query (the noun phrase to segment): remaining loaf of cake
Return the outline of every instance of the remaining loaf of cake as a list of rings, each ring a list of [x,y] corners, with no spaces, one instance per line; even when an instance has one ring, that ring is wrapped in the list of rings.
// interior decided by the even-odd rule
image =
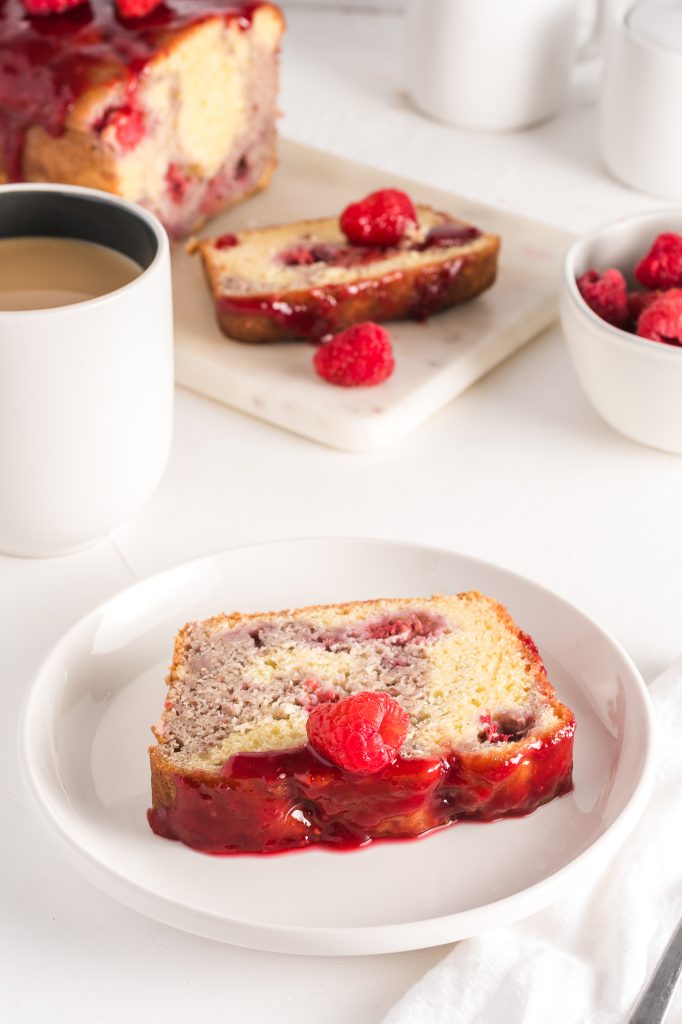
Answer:
[[[416,206],[416,223],[395,246],[360,245],[349,242],[336,218],[303,221],[265,229],[244,231],[198,242],[198,247],[215,306],[219,327],[231,338],[252,342],[300,338],[318,339],[365,320],[378,322],[408,318],[423,319],[447,307],[472,299],[495,281],[500,239],[428,206]]]
[[[18,0],[6,0],[0,7],[0,181],[62,182],[103,189],[140,203],[158,215],[173,238],[182,236],[213,214],[267,184],[275,162],[278,50],[284,22],[278,9],[270,3],[241,3],[228,0],[167,0],[145,17],[123,18],[111,0],[94,0],[60,14],[31,18]]]
[[[510,814],[523,814],[571,788],[574,717],[556,697],[533,641],[516,627],[503,606],[474,592],[428,599],[382,600],[256,615],[224,615],[187,625],[177,637],[163,714],[154,728],[157,743],[150,748],[153,805],[148,817],[154,832],[209,853],[268,852],[317,843],[357,846],[379,837],[412,837],[465,817],[489,820]]]

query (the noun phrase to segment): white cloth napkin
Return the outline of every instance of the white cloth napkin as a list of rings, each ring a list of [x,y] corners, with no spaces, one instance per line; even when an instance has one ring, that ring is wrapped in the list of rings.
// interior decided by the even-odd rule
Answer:
[[[658,727],[659,753],[653,797],[635,831],[615,857],[563,900],[519,923],[458,943],[449,954],[419,981],[388,1014],[383,1024],[549,1024],[620,1024],[625,1021],[682,915],[682,658],[650,686]],[[682,1022],[682,1000],[678,991],[666,1024]]]

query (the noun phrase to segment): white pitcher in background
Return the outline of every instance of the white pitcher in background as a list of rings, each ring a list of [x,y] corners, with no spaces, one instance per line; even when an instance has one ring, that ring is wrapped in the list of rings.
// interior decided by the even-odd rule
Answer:
[[[418,107],[431,116],[461,127],[492,131],[513,130],[532,125],[556,113],[564,99],[575,56],[589,56],[598,50],[610,21],[627,0],[598,0],[594,30],[589,40],[579,48],[577,42],[580,18],[585,9],[579,0],[408,0],[405,21],[407,90]]]

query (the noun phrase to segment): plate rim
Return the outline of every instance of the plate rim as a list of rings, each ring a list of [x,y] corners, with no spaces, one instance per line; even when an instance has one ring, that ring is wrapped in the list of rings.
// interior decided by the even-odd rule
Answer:
[[[343,535],[275,538],[235,545],[176,564],[136,580],[119,589],[85,613],[65,631],[40,662],[22,704],[18,721],[17,740],[20,775],[33,804],[71,862],[99,889],[135,911],[183,931],[256,950],[326,956],[378,954],[420,949],[449,943],[518,921],[548,906],[589,864],[601,863],[622,844],[640,819],[652,791],[656,754],[656,728],[653,705],[644,679],[627,651],[607,629],[571,601],[532,578],[496,563],[461,551],[399,538]],[[639,699],[643,737],[639,771],[629,796],[613,821],[586,848],[565,865],[524,889],[483,905],[448,914],[395,924],[322,926],[258,922],[208,911],[151,890],[120,870],[102,860],[68,828],[69,821],[82,825],[47,781],[36,759],[32,738],[39,728],[49,729],[42,692],[54,666],[62,661],[77,637],[92,619],[130,592],[145,585],[157,585],[165,578],[240,551],[300,544],[338,544],[342,543],[401,548],[455,559],[496,572],[550,596],[597,631],[621,659],[629,673],[632,692]],[[147,906],[143,910],[126,889],[138,894]],[[182,914],[192,916],[192,923],[177,921]]]

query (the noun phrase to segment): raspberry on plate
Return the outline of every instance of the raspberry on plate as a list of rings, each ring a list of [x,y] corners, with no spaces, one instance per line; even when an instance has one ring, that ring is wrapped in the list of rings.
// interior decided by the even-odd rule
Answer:
[[[591,269],[577,278],[577,286],[586,304],[602,319],[617,327],[624,327],[628,318],[628,297],[626,281],[622,273],[618,269],[610,268],[600,274],[596,269]]]
[[[30,15],[35,16],[46,16],[62,13],[66,11],[79,6],[85,2],[85,0],[22,0],[23,5]]]
[[[656,289],[667,289],[675,287],[682,287],[682,236],[671,231],[657,236],[649,252],[638,264],[635,270],[635,276],[639,282],[647,288]]]
[[[350,327],[336,335],[317,349],[314,356],[314,365],[318,374],[330,383],[344,387],[376,385],[383,382],[392,374],[395,364],[391,342],[387,331],[379,325],[371,322],[365,322]]]
[[[340,224],[341,229],[350,241],[357,245],[384,247],[395,245],[401,240],[409,227],[417,224],[417,215],[411,199],[406,193],[395,189],[384,189],[372,193],[360,201],[351,204],[341,213]]]
[[[152,12],[161,2],[161,0],[116,0],[116,5],[120,15],[124,18],[139,18],[144,17]]]
[[[391,763],[405,740],[410,722],[409,715],[386,691],[357,693],[333,703],[318,704],[311,709],[307,723],[307,734],[311,746],[328,761],[348,771],[368,774],[380,771]]]
[[[637,327],[637,334],[641,337],[675,346],[682,347],[682,289],[669,289],[656,298],[640,315]]]

